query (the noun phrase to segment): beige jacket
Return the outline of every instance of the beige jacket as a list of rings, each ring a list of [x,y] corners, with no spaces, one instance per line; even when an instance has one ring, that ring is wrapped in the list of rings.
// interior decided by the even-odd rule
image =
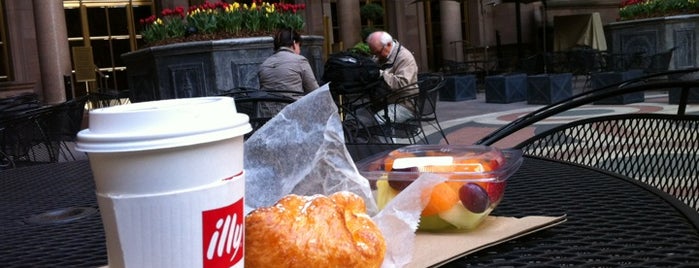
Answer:
[[[392,63],[392,66],[383,70],[382,76],[389,89],[400,93],[393,95],[397,97],[389,99],[389,103],[395,103],[395,98],[413,94],[418,93],[417,81],[418,67],[412,52],[401,45],[398,41],[394,41],[394,45],[386,60],[377,62],[381,67]],[[400,103],[414,111],[414,107],[408,103]]]

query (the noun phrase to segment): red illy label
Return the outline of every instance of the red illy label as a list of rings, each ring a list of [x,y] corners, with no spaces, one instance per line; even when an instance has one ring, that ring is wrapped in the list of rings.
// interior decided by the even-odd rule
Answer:
[[[228,206],[202,212],[203,244],[203,267],[208,268],[231,267],[241,261],[244,255],[244,200],[242,198]]]

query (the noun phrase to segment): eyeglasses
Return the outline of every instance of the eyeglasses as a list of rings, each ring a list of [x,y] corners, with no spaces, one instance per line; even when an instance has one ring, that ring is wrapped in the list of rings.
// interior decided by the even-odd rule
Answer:
[[[382,47],[377,51],[378,50],[374,50],[370,51],[372,52],[372,54],[376,55],[380,55],[383,51],[385,49],[386,45],[382,45]]]

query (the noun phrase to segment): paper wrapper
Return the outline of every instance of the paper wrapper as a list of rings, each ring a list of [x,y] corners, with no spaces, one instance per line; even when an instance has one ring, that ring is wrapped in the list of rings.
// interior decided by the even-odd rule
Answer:
[[[266,124],[255,132],[245,143],[244,167],[246,174],[246,214],[256,208],[271,206],[284,196],[289,194],[306,195],[322,194],[327,195],[340,191],[350,191],[364,198],[368,213],[379,226],[387,242],[387,252],[382,267],[405,267],[413,261],[417,228],[421,212],[428,200],[421,200],[422,193],[447,179],[431,174],[422,175],[388,203],[384,209],[378,213],[368,180],[359,173],[346,147],[339,113],[326,84],[286,107]],[[463,236],[462,232],[453,236]]]
[[[421,212],[426,203],[419,198],[423,188],[430,188],[445,179],[432,175],[423,175],[403,191],[378,214],[374,199],[367,179],[360,175],[345,145],[343,131],[337,108],[326,84],[286,107],[276,116],[253,134],[245,143],[244,168],[246,172],[246,214],[255,208],[271,206],[284,196],[290,194],[305,195],[322,194],[327,195],[340,191],[350,191],[364,198],[368,212],[374,219],[383,233],[387,243],[387,252],[383,267],[402,267],[411,261],[415,234]]]
[[[343,131],[337,108],[326,84],[286,107],[245,141],[244,166],[246,173],[246,205],[248,209],[271,206],[284,196],[291,193],[300,195],[329,194],[343,190],[353,192],[361,196],[367,201],[368,211],[373,213],[377,211],[367,179],[360,175],[351,157],[345,147]]]

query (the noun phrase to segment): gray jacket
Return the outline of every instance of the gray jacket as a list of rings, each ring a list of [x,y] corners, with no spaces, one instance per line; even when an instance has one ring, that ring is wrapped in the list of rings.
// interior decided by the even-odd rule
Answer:
[[[259,66],[258,77],[259,77],[260,89],[267,90],[277,90],[294,91],[303,94],[309,93],[319,87],[313,72],[308,61],[304,56],[295,54],[290,48],[282,47]]]

